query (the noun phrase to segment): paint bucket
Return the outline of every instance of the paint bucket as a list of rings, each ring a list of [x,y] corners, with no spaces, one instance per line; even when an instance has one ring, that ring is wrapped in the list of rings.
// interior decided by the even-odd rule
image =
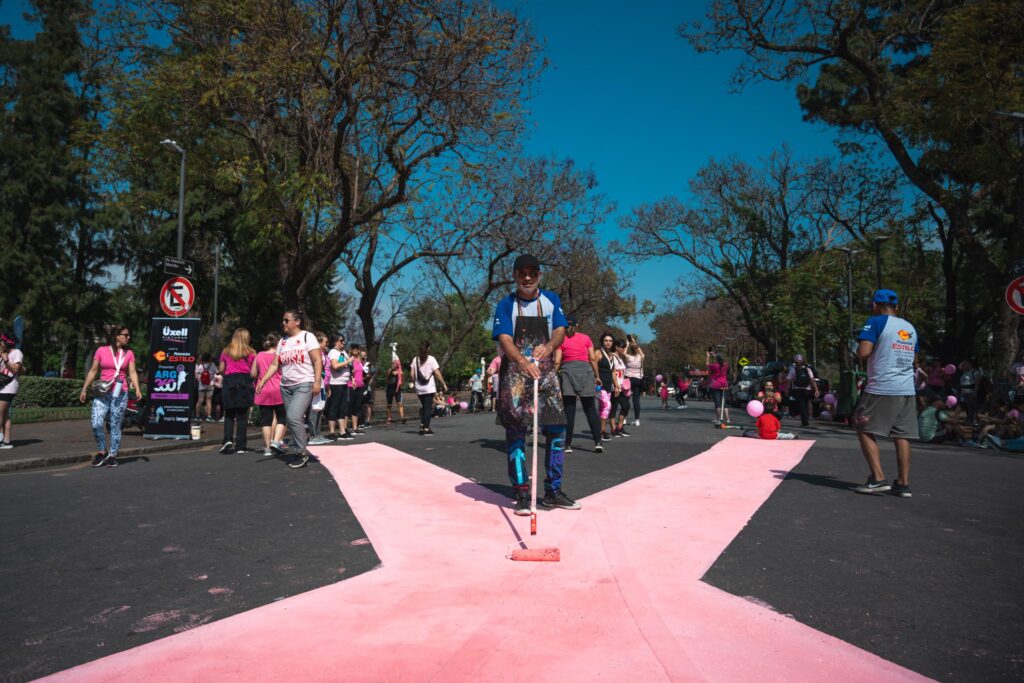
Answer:
[[[199,424],[195,424],[191,426],[191,440],[198,440],[201,438],[201,434],[202,426]]]

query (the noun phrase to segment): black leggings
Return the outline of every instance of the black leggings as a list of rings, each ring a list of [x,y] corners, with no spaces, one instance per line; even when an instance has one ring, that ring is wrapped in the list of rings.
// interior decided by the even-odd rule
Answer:
[[[595,443],[600,443],[600,419],[596,407],[596,398],[592,396],[590,397],[579,397],[590,428]],[[563,398],[563,402],[567,423],[567,429],[565,442],[567,446],[572,445],[576,410],[577,397],[565,395]]]
[[[425,429],[429,429],[432,415],[433,415],[433,405],[434,393],[428,394],[420,394],[418,395],[421,405],[420,415],[421,417],[421,426]]]
[[[630,378],[632,397],[632,402],[634,419],[639,419],[640,413],[640,398],[646,387],[645,382],[643,378]]]
[[[618,396],[612,396],[611,403],[611,411],[609,416],[609,420],[615,420],[618,413],[623,419],[628,417],[630,406],[630,398],[621,392]]]
[[[247,423],[249,407],[239,407],[237,408],[228,408],[224,410],[224,436],[223,443],[233,441],[236,450],[246,449],[247,445]]]
[[[686,406],[686,394],[688,393],[677,388],[675,396],[676,401],[678,405],[682,406]]]

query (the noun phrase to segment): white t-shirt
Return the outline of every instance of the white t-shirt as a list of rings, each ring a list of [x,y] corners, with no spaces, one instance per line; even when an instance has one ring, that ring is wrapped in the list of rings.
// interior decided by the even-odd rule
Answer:
[[[19,383],[17,374],[13,373],[8,369],[5,363],[0,366],[0,374],[14,377],[14,379],[1,389],[0,393],[11,395],[17,393],[19,388]],[[23,353],[17,349],[11,349],[8,353],[8,362],[12,365],[23,362]]]
[[[434,371],[439,369],[439,365],[433,356],[428,355],[427,360],[420,366],[419,357],[414,358],[411,364],[410,371],[415,392],[418,395],[437,393],[434,375]],[[422,381],[427,378],[426,384]]]
[[[276,354],[280,367],[282,386],[292,386],[300,384],[314,382],[314,369],[310,355],[311,350],[319,350],[320,346],[316,338],[311,332],[302,331],[293,336],[284,338],[278,343]]]
[[[329,363],[330,375],[329,383],[332,385],[346,385],[349,383],[351,374],[351,365],[347,365],[335,371]],[[331,349],[328,353],[328,361],[345,362],[349,359],[344,351],[336,349]]]

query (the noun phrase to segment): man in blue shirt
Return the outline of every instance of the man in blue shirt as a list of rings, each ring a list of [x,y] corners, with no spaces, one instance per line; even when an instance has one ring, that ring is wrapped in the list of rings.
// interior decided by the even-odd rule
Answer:
[[[512,269],[517,289],[498,302],[491,336],[500,345],[502,357],[500,366],[496,413],[499,424],[505,427],[509,477],[515,493],[515,515],[530,515],[529,475],[526,464],[525,437],[533,422],[533,381],[538,379],[538,427],[546,435],[544,495],[541,505],[547,508],[580,509],[580,505],[561,490],[564,459],[565,416],[558,376],[553,364],[554,352],[565,338],[566,319],[558,296],[552,292],[540,289],[540,263],[536,257],[524,254],[517,258]]]
[[[857,357],[867,361],[868,379],[853,414],[853,421],[863,453],[871,472],[867,482],[854,490],[863,493],[877,493],[891,490],[897,496],[910,498],[909,476],[911,453],[910,440],[919,438],[916,407],[913,363],[919,348],[918,334],[912,324],[896,315],[899,301],[895,291],[880,288],[873,295],[872,313],[858,337]],[[897,453],[898,477],[891,485],[886,481],[881,465],[877,436],[892,437]]]

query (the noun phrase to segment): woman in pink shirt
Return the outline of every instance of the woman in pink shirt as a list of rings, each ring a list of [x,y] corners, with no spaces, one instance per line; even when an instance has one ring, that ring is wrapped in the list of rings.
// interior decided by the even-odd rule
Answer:
[[[577,396],[579,399],[588,421],[594,441],[594,452],[603,452],[599,417],[596,404],[596,386],[600,381],[595,349],[589,336],[578,331],[577,321],[574,316],[568,316],[565,339],[560,347],[555,351],[554,362],[560,377],[562,396],[567,426],[564,453],[572,453]]]
[[[94,361],[86,376],[80,395],[80,402],[84,403],[91,384],[99,377],[99,381],[92,388],[93,394],[91,422],[97,450],[92,463],[93,467],[105,466],[112,467],[117,466],[117,455],[121,441],[123,420],[128,398],[128,380],[138,396],[142,396],[137,374],[134,355],[128,344],[131,337],[129,327],[116,325],[111,331],[107,345],[97,349],[94,355]],[[106,426],[109,415],[109,449],[106,442]]]
[[[729,411],[725,403],[725,393],[728,387],[728,364],[724,362],[721,354],[714,354],[710,348],[706,354],[709,377],[709,386],[716,411],[713,421],[718,422],[729,423]]]
[[[262,454],[265,458],[272,456],[274,450],[283,450],[282,441],[284,437],[286,416],[280,389],[280,374],[276,373],[261,387],[256,389],[254,402],[260,412],[260,422],[265,446]],[[250,376],[254,380],[264,375],[273,363],[280,338],[276,333],[269,333],[264,337],[263,350],[256,355]]]
[[[248,412],[254,401],[254,386],[251,375],[256,356],[255,351],[250,344],[250,332],[245,328],[237,328],[233,333],[231,342],[222,351],[219,361],[219,373],[223,378],[221,397],[224,413],[224,435],[220,453],[247,453],[247,422]]]

